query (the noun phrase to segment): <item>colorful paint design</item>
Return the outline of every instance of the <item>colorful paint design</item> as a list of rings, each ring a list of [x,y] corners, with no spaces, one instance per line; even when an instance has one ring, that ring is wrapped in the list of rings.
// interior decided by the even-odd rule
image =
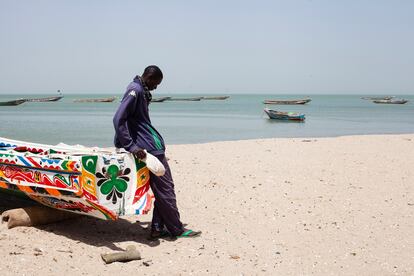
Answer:
[[[6,151],[0,151],[0,163],[3,164],[15,165],[23,167],[34,168],[55,171],[59,171],[63,173],[79,172],[80,166],[79,162],[71,160],[51,159],[45,158],[38,156],[28,155],[24,153],[20,153],[17,151],[11,150]]]
[[[134,158],[132,154],[112,152],[95,148],[75,147],[68,146],[62,147],[28,143],[0,138],[0,188],[22,191],[32,199],[45,205],[55,208],[87,215],[103,219],[116,219],[119,215],[134,214],[145,214],[149,212],[153,198],[149,190],[149,172],[144,163]]]
[[[83,156],[82,159],[82,176],[81,180],[83,192],[86,198],[90,200],[95,201],[97,200],[96,193],[96,188],[95,184],[96,180],[95,175],[94,176],[96,170],[98,157],[96,156]]]
[[[135,163],[137,170],[137,185],[133,203],[135,203],[139,201],[148,191],[150,187],[149,184],[149,180],[150,176],[148,168],[145,165],[145,163],[138,159],[135,159]]]
[[[67,175],[63,175],[58,173],[48,173],[47,171],[35,170],[14,166],[4,165],[0,165],[0,169],[3,173],[5,177],[9,179],[13,183],[19,182],[36,183],[50,187],[53,187],[67,189],[74,189],[73,181],[77,182],[76,178],[72,178]]]
[[[111,200],[115,204],[117,203],[117,199],[123,197],[123,193],[127,190],[129,178],[127,175],[130,173],[130,169],[128,168],[123,171],[119,169],[117,165],[112,164],[107,169],[104,167],[101,172],[96,173],[97,178],[99,179],[97,183],[98,187],[100,187],[100,191],[103,195],[107,195],[106,199]]]

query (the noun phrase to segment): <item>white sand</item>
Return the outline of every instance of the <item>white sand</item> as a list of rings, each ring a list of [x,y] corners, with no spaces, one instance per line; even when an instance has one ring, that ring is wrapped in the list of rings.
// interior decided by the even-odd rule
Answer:
[[[273,139],[170,146],[168,150],[182,219],[191,228],[203,230],[202,237],[193,239],[165,240],[150,242],[146,241],[147,227],[152,215],[125,218],[114,222],[84,218],[36,228],[23,227],[7,230],[2,226],[0,232],[0,266],[2,275],[169,275],[203,275],[207,274],[240,275],[266,274],[271,275],[300,275],[307,274],[328,275],[414,275],[414,134],[410,135],[354,136],[333,138]],[[143,260],[105,265],[99,254],[127,248],[131,243],[141,251]]]

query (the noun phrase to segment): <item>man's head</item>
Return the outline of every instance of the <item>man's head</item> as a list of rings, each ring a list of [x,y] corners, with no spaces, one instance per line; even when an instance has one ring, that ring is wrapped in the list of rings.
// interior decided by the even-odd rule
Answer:
[[[163,78],[163,74],[159,67],[158,67],[154,65],[149,65],[151,66],[146,67],[142,75],[142,78],[146,85],[150,91],[155,90],[159,84],[160,84]]]

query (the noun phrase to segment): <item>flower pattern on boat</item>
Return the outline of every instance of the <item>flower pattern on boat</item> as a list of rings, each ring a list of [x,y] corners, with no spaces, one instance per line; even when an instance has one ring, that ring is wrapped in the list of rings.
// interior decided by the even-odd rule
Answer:
[[[124,170],[120,170],[117,165],[113,164],[107,168],[103,167],[101,172],[96,173],[96,177],[99,179],[97,183],[98,187],[100,187],[100,192],[105,195],[107,200],[112,200],[112,204],[116,204],[118,199],[123,197],[123,193],[127,190],[129,178],[127,175],[130,173],[130,169],[128,168]]]

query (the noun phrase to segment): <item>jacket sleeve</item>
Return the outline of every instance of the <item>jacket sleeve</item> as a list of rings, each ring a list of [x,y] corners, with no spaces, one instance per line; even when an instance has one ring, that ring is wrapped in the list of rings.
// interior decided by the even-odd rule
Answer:
[[[133,114],[136,106],[137,100],[137,96],[135,91],[131,90],[123,99],[117,111],[114,116],[113,121],[114,126],[117,138],[123,148],[130,152],[134,152],[140,149],[134,142],[131,136],[128,128],[128,124],[127,120],[129,115]]]

